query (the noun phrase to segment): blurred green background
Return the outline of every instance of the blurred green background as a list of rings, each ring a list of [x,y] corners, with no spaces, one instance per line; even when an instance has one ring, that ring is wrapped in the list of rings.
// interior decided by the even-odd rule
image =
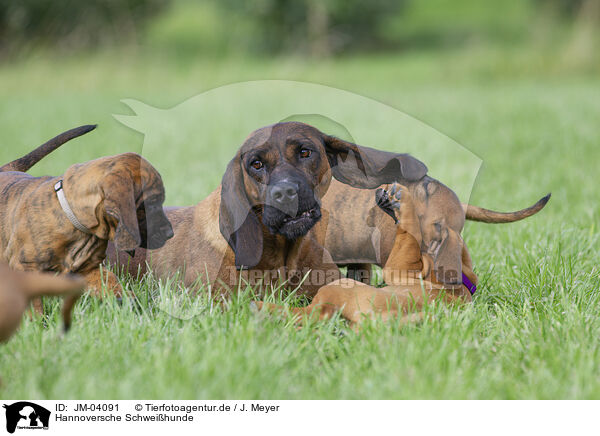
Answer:
[[[594,195],[587,176],[594,173],[598,113],[600,97],[600,0],[508,0],[501,2],[474,0],[378,0],[371,2],[332,0],[221,0],[89,0],[25,0],[17,2],[0,0],[0,129],[4,146],[0,148],[0,162],[11,160],[59,132],[79,124],[97,122],[101,127],[85,139],[85,148],[74,142],[66,145],[32,170],[33,174],[61,174],[70,163],[125,151],[142,151],[143,135],[117,122],[112,115],[133,113],[121,100],[134,99],[159,108],[171,108],[200,93],[223,85],[252,80],[279,79],[311,82],[345,90],[380,101],[417,118],[474,152],[484,163],[471,199],[477,203],[498,208],[512,208],[525,205],[551,190],[559,203],[553,210],[560,214],[581,207],[587,220],[596,210],[584,200]],[[212,185],[202,190],[176,180],[184,175],[154,157],[153,162],[165,175],[169,204],[193,204],[217,184],[225,164],[219,161],[210,175],[196,171]],[[229,126],[215,126],[195,137],[182,133],[164,149],[194,150],[188,163],[214,148],[223,147],[218,133]],[[393,145],[412,152],[406,138],[399,137],[396,144],[369,144],[375,146]],[[514,191],[515,184],[538,182],[539,189]],[[249,109],[233,110],[232,125]],[[175,153],[165,153],[164,161],[179,160]],[[242,133],[235,144],[227,144],[233,151],[248,132]],[[450,184],[443,172],[431,173]]]
[[[503,73],[507,70],[522,73],[529,71],[598,71],[598,54],[600,7],[598,0],[506,0],[502,2],[475,0],[376,0],[369,2],[354,0],[199,0],[92,0],[84,2],[73,0],[1,0],[0,5],[0,60],[9,62],[48,51],[54,54],[88,53],[109,48],[155,56],[160,55],[185,64],[193,63],[197,57],[218,59],[236,57],[269,57],[273,56],[322,58],[351,56],[357,54],[401,56],[411,52],[447,51],[455,54],[476,53],[482,71]]]
[[[121,100],[134,99],[159,108],[169,109],[205,91],[243,81],[273,79],[296,80],[342,89],[380,101],[419,119],[475,153],[484,161],[471,200],[483,206],[508,209],[525,206],[551,190],[557,203],[550,212],[561,216],[576,209],[573,219],[589,220],[597,211],[587,200],[595,195],[588,178],[595,170],[600,93],[600,0],[508,0],[501,2],[474,0],[378,0],[371,2],[332,0],[221,0],[190,1],[186,0],[24,0],[19,2],[0,0],[0,129],[1,133],[0,162],[12,160],[55,134],[79,124],[98,123],[101,127],[81,141],[67,144],[31,170],[35,174],[60,174],[72,163],[126,151],[142,151],[144,136],[113,119],[113,114],[133,114]],[[210,151],[224,147],[222,129],[242,131],[235,118],[244,117],[253,108],[236,108],[233,101],[231,126],[214,126],[193,137],[182,131],[165,145],[164,159],[151,158],[167,182],[167,204],[194,204],[217,184],[225,164]],[[369,144],[414,152],[409,138],[399,137],[395,144]],[[182,159],[174,151],[191,150],[187,172],[174,170]],[[202,157],[216,165],[208,173],[191,164]],[[188,181],[190,171],[210,184],[201,188]],[[457,189],[442,171],[431,173]],[[244,131],[230,148],[235,150],[248,132]],[[366,128],[358,121],[347,129]],[[352,109],[360,119],[360,108]]]
[[[181,324],[151,308],[143,314],[92,301],[77,307],[73,331],[64,341],[57,341],[57,321],[49,331],[42,322],[28,321],[0,353],[0,373],[8,386],[0,395],[12,398],[165,398],[600,398],[600,306],[598,182],[600,99],[600,0],[376,0],[371,2],[352,0],[231,0],[194,2],[179,0],[0,0],[0,163],[12,160],[62,131],[81,124],[99,123],[99,129],[62,147],[33,168],[31,174],[62,174],[70,164],[125,151],[142,151],[143,135],[117,121],[112,114],[134,115],[122,99],[133,99],[158,108],[189,107],[188,99],[216,87],[251,80],[277,79],[310,82],[348,91],[387,104],[423,122],[475,153],[483,162],[469,202],[500,210],[521,209],[552,191],[552,199],[540,214],[511,226],[468,223],[464,232],[481,283],[473,306],[421,328],[398,330],[388,325],[371,330],[371,335],[339,335],[335,329],[317,334],[249,315],[246,304]],[[154,142],[152,161],[167,181],[167,204],[194,204],[218,184],[226,162],[252,127],[252,118],[271,111],[269,99],[240,107],[233,98],[202,110],[217,112],[230,103],[231,118],[206,130],[175,109],[176,121],[199,127],[193,136],[173,122],[163,127],[170,136]],[[346,105],[347,129],[382,139],[392,128],[367,122],[367,105]],[[414,134],[403,130],[394,144],[367,144],[420,151]],[[455,187],[429,158],[433,176]]]

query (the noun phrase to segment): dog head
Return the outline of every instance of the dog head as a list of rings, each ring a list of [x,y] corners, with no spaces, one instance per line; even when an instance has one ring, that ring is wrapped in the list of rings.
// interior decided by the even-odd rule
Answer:
[[[100,185],[104,208],[107,219],[111,226],[111,236],[117,248],[124,251],[131,251],[138,247],[148,249],[156,249],[162,247],[173,235],[173,229],[163,210],[163,203],[165,199],[165,190],[159,173],[146,159],[134,153],[127,153],[114,157],[105,163],[106,171]]]
[[[305,235],[321,217],[321,198],[325,195],[332,176],[342,182],[358,188],[373,188],[399,179],[406,182],[419,180],[426,175],[427,169],[424,164],[407,155],[385,152],[357,145],[326,134],[309,125],[298,122],[284,122],[258,129],[249,136],[229,164],[222,181],[219,223],[221,232],[235,253],[237,267],[251,268],[258,264],[262,255],[263,227],[272,234],[279,234],[289,240],[294,240]]]
[[[121,155],[106,157],[71,166],[64,175],[65,192],[70,201],[76,206],[75,213],[82,224],[96,233],[98,237],[113,240],[117,249],[131,253],[136,248],[156,249],[162,247],[167,240],[173,236],[173,230],[162,208],[165,197],[165,192],[161,177],[157,171],[147,160],[135,153],[126,153]]]
[[[458,285],[462,283],[462,255],[464,243],[460,235],[464,225],[465,217],[461,203],[453,191],[438,181],[429,177],[425,178],[412,186],[412,193],[416,200],[415,204],[416,212],[420,222],[422,237],[422,251],[427,253],[433,258],[435,277],[439,282],[449,285]]]

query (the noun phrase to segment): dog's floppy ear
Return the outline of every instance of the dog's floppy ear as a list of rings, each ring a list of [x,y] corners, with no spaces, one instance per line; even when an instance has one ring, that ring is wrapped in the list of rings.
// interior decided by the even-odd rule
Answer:
[[[127,251],[132,251],[139,247],[142,241],[138,224],[137,213],[133,182],[132,180],[119,178],[120,183],[111,183],[104,187],[104,205],[106,214],[117,221],[117,226],[115,230],[114,243],[118,250]]]
[[[323,141],[332,171],[333,177],[341,182],[357,188],[372,189],[386,183],[398,182],[402,184],[419,180],[427,174],[427,167],[420,161],[409,155],[378,150],[348,142],[332,136],[324,135]]]
[[[219,226],[221,233],[235,253],[235,265],[238,270],[242,268],[248,269],[257,265],[262,257],[263,245],[263,238],[262,229],[258,217],[252,209],[245,190],[239,152],[229,163],[222,180],[220,209],[219,214]]]
[[[461,236],[452,229],[447,228],[443,233],[444,234],[438,249],[437,254],[434,258],[434,266],[435,276],[438,281],[443,284],[454,285],[462,283],[462,262],[463,242]]]

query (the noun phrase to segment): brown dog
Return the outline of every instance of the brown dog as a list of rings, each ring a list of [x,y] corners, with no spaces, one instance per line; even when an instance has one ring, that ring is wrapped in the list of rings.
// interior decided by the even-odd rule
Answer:
[[[43,296],[66,296],[62,312],[65,331],[69,329],[71,321],[71,313],[74,302],[85,286],[85,282],[82,278],[67,276],[56,276],[52,274],[32,272],[26,273],[12,270],[4,263],[0,263],[0,342],[6,341],[17,329],[20,324],[23,313],[33,299]]]
[[[60,135],[29,154],[0,168],[0,261],[5,261],[14,269],[27,271],[31,270],[65,273],[77,273],[83,276],[89,288],[100,292],[103,280],[115,294],[121,294],[121,286],[112,272],[103,277],[99,268],[105,257],[108,240],[113,240],[120,249],[132,252],[136,247],[159,248],[173,235],[172,228],[162,209],[165,193],[160,175],[147,161],[137,154],[131,153],[102,158],[69,167],[62,177],[32,177],[24,172],[46,155],[68,140],[92,130],[95,126],[83,126]]]
[[[388,220],[394,225],[396,233],[393,242],[382,271],[386,287],[376,288],[352,279],[343,279],[337,280],[321,288],[309,306],[289,309],[293,314],[315,316],[320,319],[326,319],[338,312],[353,324],[359,324],[366,318],[380,317],[384,319],[410,313],[410,317],[402,318],[403,322],[420,320],[423,315],[422,311],[425,306],[439,300],[449,303],[463,303],[471,301],[471,294],[475,291],[478,280],[472,269],[471,259],[465,243],[461,241],[460,250],[460,257],[462,277],[460,283],[452,285],[444,284],[436,274],[435,263],[432,256],[421,251],[424,237],[420,232],[419,208],[408,188],[400,185],[395,185],[385,190],[381,189],[372,197],[385,215],[384,219]],[[285,308],[272,304],[266,304],[270,311],[281,312]],[[264,303],[258,302],[258,308],[262,307]]]
[[[182,269],[185,284],[189,286],[200,280],[225,291],[238,285],[242,279],[252,285],[273,284],[279,281],[287,281],[292,288],[305,278],[298,292],[311,296],[322,286],[340,277],[339,270],[329,254],[315,238],[313,227],[321,218],[321,200],[329,186],[332,176],[341,182],[359,188],[372,188],[398,180],[404,183],[420,180],[426,175],[427,169],[421,162],[407,155],[380,151],[356,145],[325,134],[309,125],[297,122],[286,122],[258,129],[249,136],[229,164],[219,187],[197,206],[167,209],[167,214],[173,225],[175,235],[162,249],[151,251],[137,250],[133,260],[120,255],[117,260],[134,274],[147,262],[159,277],[166,277]],[[116,259],[118,254],[109,250],[109,257]]]
[[[326,226],[319,224],[317,228],[317,239],[322,242],[338,265],[348,267],[348,277],[370,284],[371,264],[385,266],[394,245],[396,230],[394,222],[382,208],[374,206],[373,199],[377,190],[356,189],[333,180],[322,206],[329,211],[329,220]],[[419,225],[409,231],[420,244],[422,252],[428,254],[434,261],[434,269],[441,282],[450,285],[460,283],[461,278],[462,252],[463,242],[460,235],[464,225],[465,219],[489,223],[508,223],[526,218],[540,211],[546,204],[550,198],[549,194],[530,207],[516,212],[502,213],[470,205],[461,204],[454,192],[435,179],[426,176],[419,180],[406,184],[406,189],[410,192]]]
[[[339,185],[327,194],[340,196],[340,202],[330,202],[330,232],[326,238],[335,260],[341,264],[358,262],[383,264],[382,274],[387,287],[375,288],[363,282],[369,279],[368,274],[357,281],[350,278],[337,280],[321,288],[309,306],[289,309],[292,314],[315,316],[320,319],[327,319],[337,312],[356,326],[366,318],[380,317],[384,319],[410,313],[410,316],[401,319],[402,323],[416,321],[423,318],[423,307],[438,300],[448,303],[469,303],[478,283],[467,247],[460,235],[465,218],[485,222],[511,222],[531,216],[543,208],[549,199],[549,195],[531,207],[517,212],[500,213],[473,206],[461,205],[454,193],[437,181],[426,177],[408,187],[396,185],[374,190],[358,190]],[[366,221],[367,225],[381,230],[382,244],[373,244],[373,239],[361,239],[360,223]],[[285,308],[272,304],[266,304],[269,311],[282,312]],[[367,218],[357,218],[356,208],[367,211]],[[341,231],[340,225],[346,225],[346,232]],[[352,208],[344,208],[343,204],[351,204]],[[447,271],[461,275],[456,278]]]

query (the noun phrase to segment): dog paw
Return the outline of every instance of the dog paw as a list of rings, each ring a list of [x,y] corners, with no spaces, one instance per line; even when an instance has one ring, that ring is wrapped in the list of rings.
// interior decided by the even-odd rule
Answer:
[[[252,313],[259,313],[262,309],[263,306],[263,302],[259,301],[251,301],[249,306]]]
[[[394,183],[388,191],[380,187],[376,192],[375,196],[377,206],[381,208],[384,212],[393,218],[396,224],[399,222],[396,216],[396,211],[399,211],[401,205],[401,201],[402,191],[400,187],[397,183]]]

